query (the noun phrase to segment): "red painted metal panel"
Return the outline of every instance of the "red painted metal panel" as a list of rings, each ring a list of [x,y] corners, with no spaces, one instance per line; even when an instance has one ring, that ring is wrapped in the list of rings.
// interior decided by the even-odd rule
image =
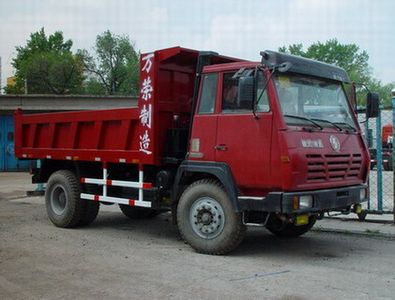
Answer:
[[[163,152],[167,143],[166,138],[167,130],[171,128],[189,128],[193,90],[196,72],[196,68],[199,52],[195,50],[174,47],[140,55],[140,85],[138,107],[125,109],[102,110],[24,115],[18,110],[15,115],[16,123],[16,155],[20,157],[37,158],[67,159],[110,162],[121,162],[145,164],[161,164]],[[227,63],[241,61],[238,59],[221,56],[214,56],[213,63]]]
[[[67,155],[74,159],[95,161],[99,157],[101,161],[116,162],[123,158],[126,162],[143,163],[141,155],[138,150],[138,136],[134,134],[130,135],[129,132],[134,130],[138,123],[138,112],[137,108],[130,108],[126,109],[105,110],[70,113],[55,113],[35,115],[23,115],[19,112],[16,113],[16,132],[17,138],[16,153],[20,158],[24,154],[31,158],[44,158],[50,155],[52,159],[66,159]]]
[[[259,113],[259,118],[254,118],[250,112],[247,113],[233,114],[221,114],[218,116],[216,145],[225,145],[227,150],[215,150],[215,160],[221,162],[227,163],[230,167],[234,176],[238,186],[242,188],[270,187],[270,181],[271,163],[270,159],[272,139],[272,112],[264,113]]]

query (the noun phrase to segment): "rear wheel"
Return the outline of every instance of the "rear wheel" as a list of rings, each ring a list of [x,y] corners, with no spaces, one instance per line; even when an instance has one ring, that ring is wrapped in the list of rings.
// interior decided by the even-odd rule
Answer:
[[[65,228],[74,227],[80,222],[84,211],[84,201],[80,199],[80,185],[74,173],[68,170],[61,170],[53,173],[48,180],[45,195],[46,209],[49,218],[54,225]]]
[[[240,244],[244,237],[245,233],[245,227],[242,222],[241,214],[235,212],[229,198],[220,184],[214,180],[204,179],[191,184],[183,193],[179,201],[177,209],[177,222],[180,233],[184,240],[196,250],[201,253],[219,255],[227,253],[233,250]]]
[[[309,219],[308,223],[305,225],[300,225],[298,226],[292,223],[288,223],[282,220],[276,216],[274,216],[270,218],[266,227],[270,232],[277,236],[284,237],[297,237],[304,234],[310,230],[314,225],[316,221],[317,217],[315,216],[310,216]]]
[[[141,219],[152,218],[160,214],[160,211],[148,208],[138,207],[120,204],[119,206],[124,215],[132,219]]]
[[[84,202],[86,202],[85,203],[81,217],[81,218],[78,224],[80,226],[86,226],[91,224],[96,218],[98,214],[100,206],[100,203],[95,201],[85,200],[80,200]]]

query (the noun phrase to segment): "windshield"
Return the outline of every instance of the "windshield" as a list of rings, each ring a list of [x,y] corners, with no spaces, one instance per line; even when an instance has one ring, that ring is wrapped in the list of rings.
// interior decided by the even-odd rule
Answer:
[[[318,123],[320,127],[331,127],[339,129],[350,129],[355,130],[355,124],[350,111],[345,93],[342,86],[339,82],[299,75],[284,74],[277,74],[274,79],[281,107],[286,123],[290,125],[302,125]]]

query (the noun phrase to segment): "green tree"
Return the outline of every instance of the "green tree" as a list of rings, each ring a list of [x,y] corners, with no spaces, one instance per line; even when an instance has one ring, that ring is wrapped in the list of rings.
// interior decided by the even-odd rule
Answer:
[[[306,57],[305,51],[303,51],[303,44],[299,43],[300,44],[291,44],[293,45],[279,47],[278,51],[281,52],[290,54],[295,55]]]
[[[382,84],[382,82],[375,79],[372,79],[369,84],[369,88],[370,90],[379,94],[381,101],[382,99],[382,104],[386,107],[392,107],[391,98],[391,92],[395,87],[395,82],[393,82],[386,84]]]
[[[16,84],[5,88],[6,93],[19,93],[40,94],[55,94],[78,93],[81,89],[83,78],[83,64],[80,57],[71,52],[72,40],[64,40],[63,33],[58,31],[51,35],[47,36],[43,28],[39,31],[31,34],[30,38],[25,46],[20,46],[16,47],[17,56],[12,60],[12,65],[15,69]]]
[[[138,90],[139,64],[139,55],[136,51],[133,44],[127,36],[122,36],[114,35],[108,30],[96,37],[96,44],[94,50],[96,56],[91,56],[87,50],[79,50],[79,55],[83,57],[85,70],[91,73],[90,81],[86,88],[87,93],[103,93],[111,95],[136,95]],[[99,82],[102,88],[97,87]]]
[[[303,45],[304,44],[296,44],[280,47],[278,51],[309,58],[336,65],[346,70],[350,77],[351,81],[358,83],[365,84],[371,91],[378,92],[382,100],[384,105],[389,104],[391,96],[389,92],[395,85],[394,83],[388,84],[384,86],[372,76],[372,69],[369,64],[369,55],[365,50],[361,50],[356,44],[342,44],[337,41],[337,39],[330,39],[324,43],[318,42],[311,45],[305,51]],[[363,104],[365,97],[367,91],[362,88],[358,88],[358,103]]]
[[[100,82],[95,78],[90,78],[84,82],[83,94],[92,95],[106,95],[107,92],[103,84]]]
[[[341,44],[335,39],[330,39],[324,43],[318,42],[311,45],[305,51],[302,44],[294,44],[287,47],[280,47],[279,51],[301,56],[317,60],[331,64],[334,64],[346,70],[352,80],[356,82],[366,83],[371,77],[371,69],[368,64],[369,56],[366,51],[360,50],[358,46],[354,44]]]

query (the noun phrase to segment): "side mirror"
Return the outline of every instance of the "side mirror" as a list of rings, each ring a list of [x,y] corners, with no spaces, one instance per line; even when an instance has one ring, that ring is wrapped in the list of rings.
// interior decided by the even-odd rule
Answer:
[[[369,92],[367,95],[366,104],[366,118],[374,118],[378,117],[379,113],[379,96],[377,93],[373,93]]]
[[[240,77],[239,79],[238,92],[238,97],[237,101],[239,106],[252,109],[253,102],[254,96],[254,77],[252,76],[248,76],[244,77]]]

